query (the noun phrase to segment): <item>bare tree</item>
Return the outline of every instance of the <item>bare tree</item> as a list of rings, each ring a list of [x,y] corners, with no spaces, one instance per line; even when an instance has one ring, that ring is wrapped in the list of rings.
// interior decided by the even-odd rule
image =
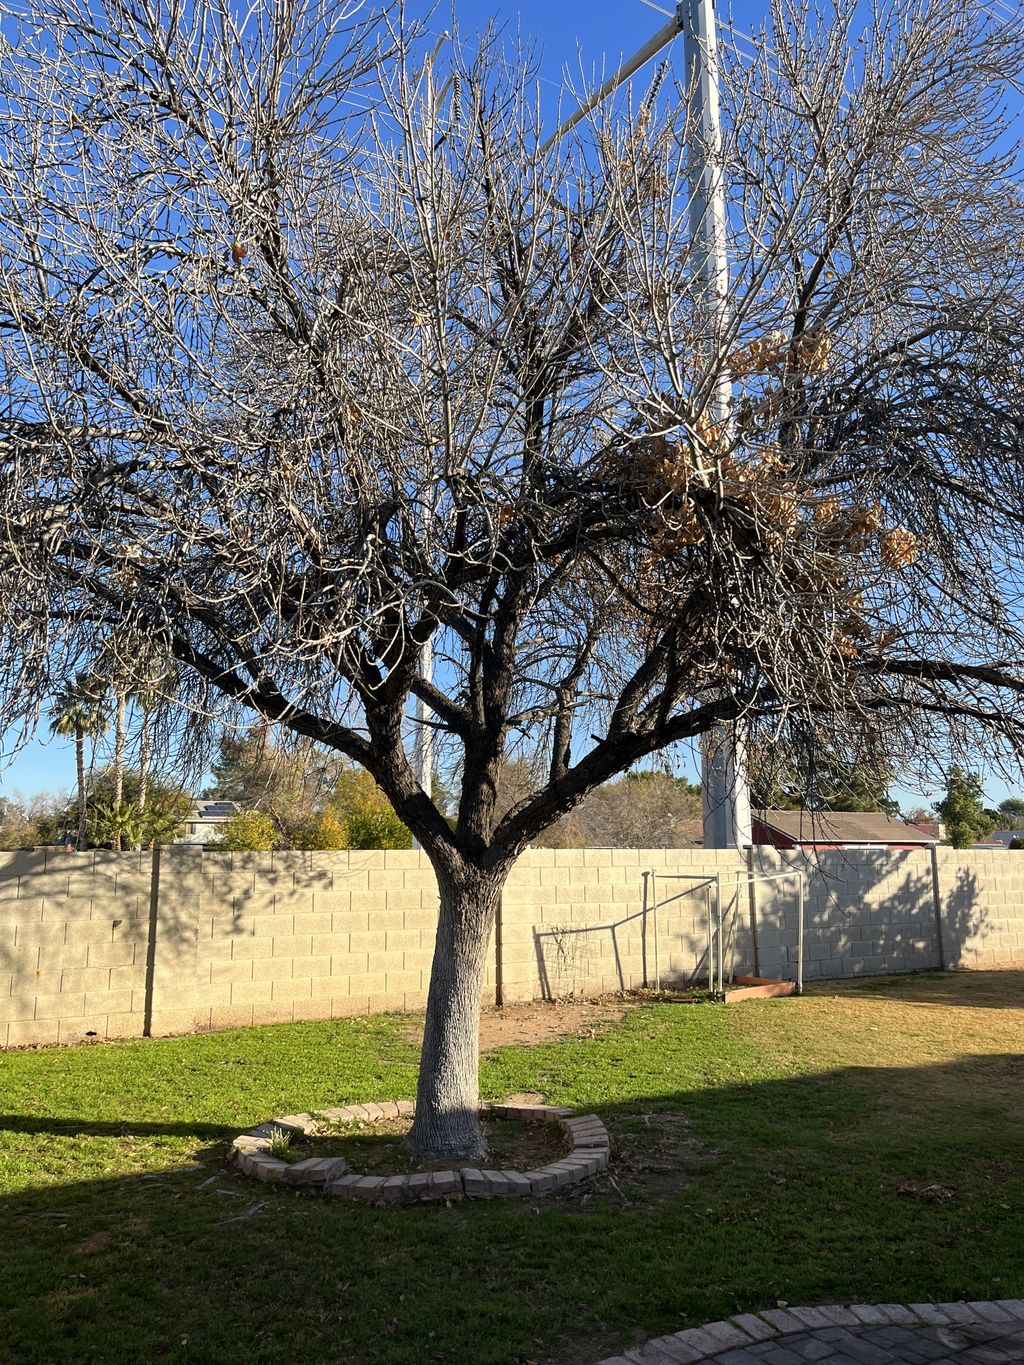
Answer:
[[[545,847],[617,847],[648,848],[693,846],[702,836],[702,801],[700,787],[675,779],[667,773],[645,770],[607,783],[590,792],[574,810],[542,834],[536,842]]]
[[[983,735],[1009,748],[1021,741],[1022,305],[1024,206],[1001,145],[1003,82],[1022,66],[1021,38],[956,4],[891,0],[861,34],[855,0],[822,10],[778,0],[758,59],[732,65],[723,94],[733,276],[729,315],[712,325],[694,283],[702,263],[687,204],[695,147],[684,88],[609,107],[546,150],[532,65],[491,34],[470,54],[454,41],[448,89],[397,16],[376,29],[340,0],[258,0],[241,21],[225,0],[181,7],[173,0],[6,3],[0,178],[0,353],[5,391],[0,581],[5,719],[67,678],[98,627],[141,629],[179,662],[182,706],[247,708],[364,764],[432,859],[441,898],[412,1145],[431,1154],[477,1153],[477,1021],[485,953],[502,884],[519,851],[602,782],[666,746],[744,716],[756,733],[824,733],[832,748],[870,728],[925,763]],[[461,788],[454,829],[418,785],[408,755],[412,698],[421,698]],[[533,788],[499,805],[499,777],[523,739],[545,759]],[[721,375],[736,384],[737,434],[730,438],[706,416]],[[435,682],[419,665],[431,641]]]

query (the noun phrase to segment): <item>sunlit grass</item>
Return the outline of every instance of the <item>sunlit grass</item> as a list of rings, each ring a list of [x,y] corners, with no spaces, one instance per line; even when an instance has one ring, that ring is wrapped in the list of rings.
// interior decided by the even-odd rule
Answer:
[[[0,1055],[1,1132],[0,1355],[20,1362],[291,1361],[514,1365],[597,1361],[643,1336],[774,1303],[1024,1296],[1019,1230],[1024,1212],[1024,1060],[1024,973],[893,978],[819,989],[799,1001],[640,1006],[593,1038],[502,1049],[484,1060],[481,1083],[489,1098],[525,1090],[604,1116],[616,1143],[611,1178],[552,1201],[373,1210],[255,1185],[222,1165],[226,1141],[240,1129],[278,1114],[414,1095],[416,1060],[405,1018],[289,1025],[180,1039]]]

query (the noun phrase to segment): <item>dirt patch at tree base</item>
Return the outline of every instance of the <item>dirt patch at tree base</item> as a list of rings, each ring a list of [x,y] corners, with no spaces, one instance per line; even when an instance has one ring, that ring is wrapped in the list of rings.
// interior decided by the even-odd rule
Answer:
[[[351,1123],[335,1126],[325,1124],[321,1133],[293,1140],[285,1151],[275,1153],[291,1163],[312,1158],[343,1157],[349,1169],[373,1176],[401,1175],[422,1172],[478,1168],[482,1163],[480,1158],[462,1159],[448,1157],[430,1160],[409,1155],[401,1145],[411,1126],[412,1117]],[[499,1168],[526,1171],[560,1160],[571,1150],[571,1143],[560,1129],[552,1125],[495,1118],[483,1115],[481,1121],[488,1154],[485,1163]]]
[[[486,1007],[481,1011],[480,1028],[480,1049],[484,1053],[505,1046],[533,1046],[574,1037],[591,1038],[601,1028],[618,1021],[640,1001],[637,996],[615,995],[578,1001],[547,1002],[541,1001],[497,1007]],[[409,1027],[405,1036],[418,1046],[422,1041],[423,1031],[421,1023]]]

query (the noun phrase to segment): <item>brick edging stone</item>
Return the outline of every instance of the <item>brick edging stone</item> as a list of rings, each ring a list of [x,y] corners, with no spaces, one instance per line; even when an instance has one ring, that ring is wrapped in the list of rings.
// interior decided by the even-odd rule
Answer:
[[[727,1351],[741,1354],[743,1348],[770,1341],[785,1345],[787,1339],[820,1329],[833,1327],[857,1329],[880,1326],[923,1327],[954,1327],[981,1324],[1004,1326],[1009,1330],[1024,1326],[1024,1299],[936,1303],[831,1305],[760,1310],[654,1339],[602,1361],[600,1365],[701,1365]]]
[[[343,1158],[311,1158],[292,1164],[270,1154],[274,1130],[301,1137],[315,1134],[325,1119],[333,1123],[372,1121],[410,1116],[415,1112],[413,1102],[402,1100],[392,1102],[358,1104],[272,1119],[234,1138],[229,1155],[244,1172],[262,1181],[318,1187],[337,1198],[369,1202],[419,1202],[459,1198],[487,1199],[542,1196],[584,1180],[607,1168],[611,1143],[603,1122],[595,1115],[573,1116],[571,1110],[549,1106],[487,1104],[482,1111],[494,1117],[557,1124],[572,1141],[571,1153],[557,1161],[527,1172],[471,1168],[380,1177],[348,1172]]]

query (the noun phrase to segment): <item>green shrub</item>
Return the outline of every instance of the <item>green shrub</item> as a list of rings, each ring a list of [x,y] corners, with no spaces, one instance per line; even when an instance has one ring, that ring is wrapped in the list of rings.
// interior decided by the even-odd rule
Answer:
[[[325,851],[346,849],[350,847],[347,821],[340,817],[334,809],[328,808],[316,819],[307,822],[299,828],[293,839],[294,848],[302,850],[311,851]]]
[[[412,841],[410,832],[392,808],[369,803],[352,811],[347,818],[349,848],[362,850],[377,849],[411,849]]]
[[[234,816],[223,825],[221,834],[214,846],[222,850],[266,852],[272,849],[277,839],[277,830],[270,816],[260,811],[244,811]]]

